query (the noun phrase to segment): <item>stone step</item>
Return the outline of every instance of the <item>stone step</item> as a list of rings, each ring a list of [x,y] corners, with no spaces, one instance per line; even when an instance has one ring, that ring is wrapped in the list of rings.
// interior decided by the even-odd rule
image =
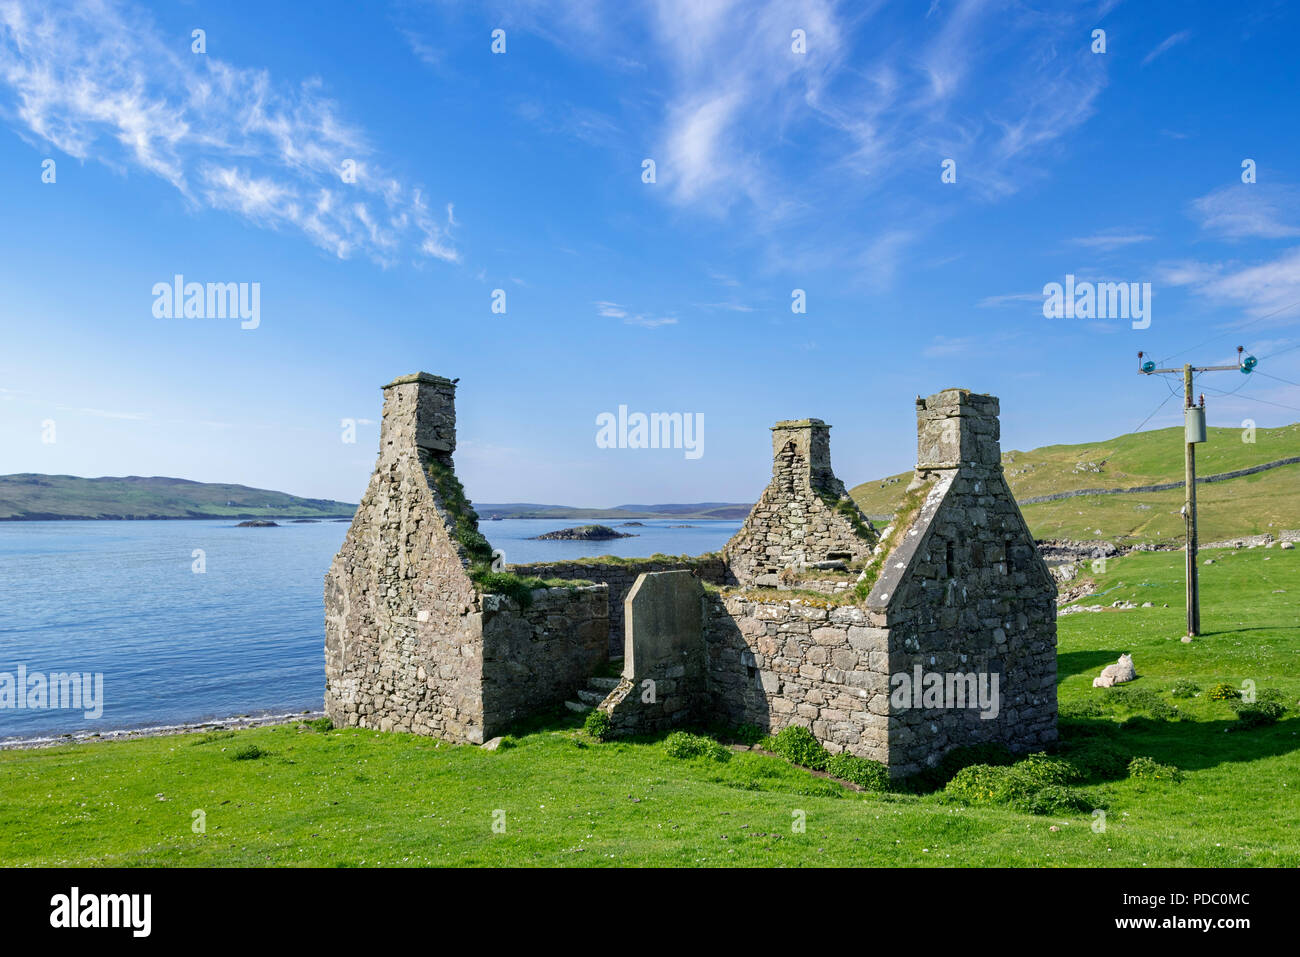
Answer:
[[[565,701],[565,707],[572,711],[580,713],[584,713],[592,710],[592,707],[583,703],[571,701]]]
[[[601,690],[607,693],[617,687],[620,679],[611,677],[591,677],[588,681],[588,687],[593,690]]]
[[[580,689],[577,693],[578,698],[584,703],[593,707],[600,704],[608,694],[603,691],[596,691],[585,689]]]

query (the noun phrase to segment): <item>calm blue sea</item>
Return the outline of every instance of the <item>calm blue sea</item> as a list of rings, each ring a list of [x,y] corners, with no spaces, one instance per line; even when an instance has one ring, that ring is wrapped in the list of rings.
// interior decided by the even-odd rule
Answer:
[[[319,710],[323,705],[323,577],[347,530],[348,523],[284,524],[276,528],[237,528],[232,520],[172,521],[0,522],[0,674],[68,672],[103,673],[103,715],[89,720],[78,710],[0,708],[0,740],[159,726],[235,716]],[[697,554],[721,548],[740,523],[645,520],[645,528],[620,528],[639,537],[596,543],[528,541],[531,536],[582,522],[506,520],[481,522],[482,531],[511,563],[601,555]],[[204,572],[195,572],[195,551],[201,549]]]

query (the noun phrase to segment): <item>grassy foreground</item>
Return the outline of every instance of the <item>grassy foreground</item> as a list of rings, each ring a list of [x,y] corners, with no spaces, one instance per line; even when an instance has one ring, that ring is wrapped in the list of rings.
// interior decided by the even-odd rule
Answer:
[[[1097,582],[1104,595],[1082,603],[1153,602],[1153,607],[1068,615],[1060,620],[1060,693],[1064,709],[1080,716],[1062,722],[1064,739],[1098,738],[1185,771],[1182,783],[1121,777],[1083,781],[1085,791],[1108,806],[1104,833],[1086,810],[1043,817],[1000,806],[969,806],[938,793],[855,792],[773,757],[741,752],[726,762],[668,757],[661,741],[597,743],[580,732],[577,719],[556,718],[519,731],[512,746],[493,752],[402,735],[357,731],[322,731],[303,725],[0,753],[0,865],[579,865],[743,865],[1300,866],[1300,717],[1300,550],[1213,551],[1202,578],[1207,635],[1190,645],[1181,643],[1181,554],[1151,552],[1113,561]],[[1279,692],[1291,709],[1275,726],[1245,729],[1227,702],[1211,700],[1208,691],[1222,681],[1239,687],[1245,678]],[[1123,698],[1091,686],[1091,678],[1122,652],[1132,652],[1140,678],[1127,688],[1152,691]],[[1167,693],[1182,678],[1203,689],[1197,697],[1175,699]],[[203,812],[206,833],[195,833],[195,811]],[[803,834],[791,829],[800,812],[807,818]]]

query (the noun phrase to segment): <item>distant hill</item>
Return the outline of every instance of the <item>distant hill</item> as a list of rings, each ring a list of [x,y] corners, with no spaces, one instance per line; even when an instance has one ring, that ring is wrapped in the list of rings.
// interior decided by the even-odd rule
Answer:
[[[337,501],[303,498],[280,492],[237,485],[196,482],[177,478],[136,476],[87,478],[73,476],[25,473],[0,476],[0,521],[76,519],[191,519],[284,517],[289,518],[350,518],[357,506]]]
[[[1100,442],[1050,446],[1028,451],[1007,451],[1002,456],[1005,475],[1036,538],[1106,539],[1155,542],[1181,539],[1184,532],[1181,489],[1074,495],[1050,501],[1033,500],[1090,490],[1112,490],[1183,482],[1183,428],[1172,428],[1124,435]],[[1300,461],[1204,484],[1198,481],[1199,539],[1205,541],[1300,527]],[[1300,423],[1271,429],[1257,429],[1254,443],[1243,442],[1241,429],[1210,428],[1207,442],[1197,445],[1197,479],[1300,458]],[[892,516],[912,476],[910,471],[860,484],[849,492],[862,509],[873,517]]]

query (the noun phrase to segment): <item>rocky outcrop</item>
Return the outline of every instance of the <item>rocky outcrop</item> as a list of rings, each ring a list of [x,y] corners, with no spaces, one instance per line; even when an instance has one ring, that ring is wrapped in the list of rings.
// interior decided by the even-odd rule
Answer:
[[[536,536],[531,540],[584,541],[600,541],[624,538],[635,537],[634,533],[620,533],[605,525],[590,524],[571,528],[561,529]]]

